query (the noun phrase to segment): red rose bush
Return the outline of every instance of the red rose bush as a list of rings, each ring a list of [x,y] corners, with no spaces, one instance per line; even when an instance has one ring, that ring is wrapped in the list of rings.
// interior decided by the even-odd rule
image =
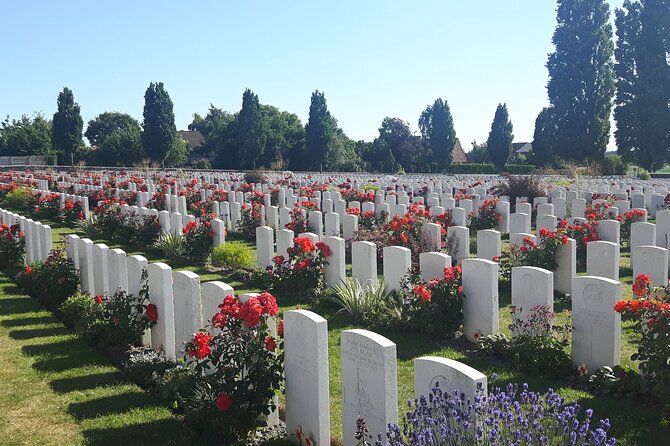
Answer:
[[[186,344],[184,349],[188,363],[193,369],[197,377],[192,393],[184,396],[182,402],[188,421],[197,425],[204,423],[209,426],[214,426],[221,438],[222,444],[232,444],[247,437],[250,432],[263,425],[265,417],[278,408],[274,400],[275,392],[281,390],[283,385],[283,344],[275,329],[275,318],[279,310],[275,298],[268,291],[242,300],[231,295],[225,297],[216,314],[212,316],[209,327],[195,334]]]

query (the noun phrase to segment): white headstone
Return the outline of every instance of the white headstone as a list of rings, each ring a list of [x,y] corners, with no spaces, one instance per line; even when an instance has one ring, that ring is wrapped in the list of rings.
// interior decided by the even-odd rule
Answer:
[[[462,272],[463,292],[466,296],[463,309],[464,317],[463,321],[464,333],[468,340],[474,341],[480,336],[497,334],[499,330],[499,316],[498,305],[499,299],[498,286],[499,264],[493,261],[481,259],[464,259],[462,265]]]
[[[474,396],[486,397],[487,393],[487,376],[465,364],[448,358],[427,356],[414,359],[414,395],[418,400],[421,396],[428,398],[434,388],[438,387],[443,393],[453,395],[455,390],[465,395],[465,399],[474,402]]]
[[[393,246],[388,246],[383,249],[383,266],[384,284],[388,292],[393,290],[397,291],[401,289],[401,283],[405,277],[409,272],[411,268],[411,250],[405,247]]]
[[[181,353],[184,347],[184,343],[190,339],[192,335],[202,327],[202,318],[200,286],[200,277],[196,274],[190,271],[173,271],[173,284],[175,323],[175,338],[176,352]]]
[[[173,296],[172,269],[167,264],[158,262],[148,264],[149,297],[151,302],[156,305],[158,313],[158,317],[156,325],[151,330],[151,344],[152,348],[162,350],[169,359],[176,359],[175,328],[175,320]]]
[[[398,414],[396,345],[382,336],[365,330],[355,329],[342,331],[341,336],[342,389],[343,429],[344,446],[355,446],[359,443],[354,437],[358,415],[365,417],[369,432],[381,433],[384,439],[388,424],[397,422]]]
[[[578,366],[583,363],[590,372],[594,372],[602,366],[614,366],[620,364],[621,344],[621,317],[613,308],[614,304],[621,299],[621,283],[610,279],[590,276],[580,276],[573,279],[572,302],[572,355],[573,363]]]
[[[603,241],[592,241],[587,244],[587,275],[592,276],[604,277],[615,280],[619,280],[619,271],[620,245],[611,242]]]
[[[329,367],[327,320],[312,312],[304,310],[291,310],[284,313],[284,356],[286,387],[285,397],[287,432],[294,433],[300,425],[304,434],[313,440],[316,446],[328,446],[330,442]]]

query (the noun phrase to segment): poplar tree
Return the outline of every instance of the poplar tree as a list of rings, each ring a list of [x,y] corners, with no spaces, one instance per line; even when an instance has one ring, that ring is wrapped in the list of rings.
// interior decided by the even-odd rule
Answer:
[[[151,159],[162,163],[175,142],[176,134],[175,116],[171,99],[162,82],[155,83],[151,82],[145,93],[145,102],[143,114],[144,119],[143,123],[142,142],[145,152]]]
[[[499,104],[496,110],[487,142],[487,149],[492,163],[501,171],[512,153],[513,134],[513,126],[509,116],[506,104]]]
[[[654,170],[662,166],[669,156],[670,146],[670,68],[668,62],[670,51],[670,0],[651,0],[635,1],[625,0],[623,8],[616,11],[617,43],[616,84],[617,88],[616,105],[614,114],[617,124],[616,138],[619,154],[649,170]]]
[[[448,102],[440,98],[438,98],[422,112],[419,121],[419,127],[425,144],[432,154],[432,158],[436,163],[438,168],[444,170],[452,163],[452,154],[456,139],[456,134]]]
[[[547,88],[551,111],[544,117],[550,117],[554,122],[549,125],[557,130],[552,135],[551,148],[558,157],[578,160],[603,158],[609,140],[612,103],[614,93],[613,30],[609,22],[610,12],[608,4],[605,0],[558,0],[557,24],[552,41],[556,49],[549,56],[547,65],[550,79]]]
[[[63,164],[74,164],[78,149],[83,145],[82,137],[83,125],[83,120],[80,110],[80,106],[74,100],[73,91],[66,87],[59,94],[57,100],[57,110],[53,116],[52,125],[52,132],[51,136],[53,148],[59,153],[59,161]]]

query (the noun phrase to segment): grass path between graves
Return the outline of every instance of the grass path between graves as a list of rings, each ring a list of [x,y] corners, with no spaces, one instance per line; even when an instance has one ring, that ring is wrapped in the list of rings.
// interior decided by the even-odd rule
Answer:
[[[159,404],[140,388],[123,380],[116,369],[103,357],[74,335],[47,311],[41,308],[34,300],[22,294],[6,275],[0,273],[0,445],[199,445],[200,441],[197,435],[179,423],[170,410]]]
[[[422,356],[439,356],[461,361],[479,370],[490,377],[495,373],[501,386],[510,383],[528,383],[532,390],[543,392],[551,387],[570,400],[577,400],[584,408],[594,408],[594,419],[609,418],[613,426],[610,434],[617,437],[617,444],[626,446],[666,444],[670,435],[670,426],[659,415],[656,409],[649,409],[624,399],[617,399],[604,395],[594,395],[569,387],[568,381],[546,378],[512,369],[508,364],[489,358],[475,356],[473,346],[466,344],[450,344],[413,333],[377,330],[382,335],[396,343],[398,360],[398,392],[400,417],[404,414],[407,399],[413,397],[413,359]],[[331,416],[331,430],[333,437],[341,439],[342,431],[340,332],[344,330],[361,327],[352,324],[348,318],[338,314],[332,304],[322,303],[315,308],[309,300],[301,300],[289,295],[277,295],[281,312],[293,309],[298,305],[304,309],[311,309],[328,320],[329,328],[329,341]],[[622,365],[637,368],[636,364],[630,360],[630,356],[636,349],[637,336],[630,323],[624,322],[622,326]],[[201,275],[201,281],[221,280],[232,286],[239,293],[261,291],[250,288],[245,284],[199,267],[176,267],[175,270],[186,269]],[[628,248],[621,248],[620,279],[622,283],[622,298],[629,299],[632,295],[631,286],[633,281]],[[500,326],[502,332],[511,335],[509,328],[511,299],[510,292],[501,287],[499,302]],[[557,322],[570,321],[570,301],[556,301]],[[63,236],[76,231],[56,223],[52,227],[54,244],[61,242]],[[130,249],[126,246],[108,243],[109,248],[121,247],[129,254],[142,254],[150,261],[167,261],[154,254]],[[255,246],[250,243],[251,248],[255,251]],[[102,243],[106,240],[94,240]]]

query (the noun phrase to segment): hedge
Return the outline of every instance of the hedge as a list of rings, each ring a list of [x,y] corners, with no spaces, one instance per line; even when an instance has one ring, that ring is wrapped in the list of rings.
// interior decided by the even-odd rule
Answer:
[[[501,173],[494,164],[480,164],[465,163],[461,164],[452,164],[446,172],[456,174],[496,174]],[[535,165],[506,164],[502,171],[514,174],[531,174],[535,169]]]

